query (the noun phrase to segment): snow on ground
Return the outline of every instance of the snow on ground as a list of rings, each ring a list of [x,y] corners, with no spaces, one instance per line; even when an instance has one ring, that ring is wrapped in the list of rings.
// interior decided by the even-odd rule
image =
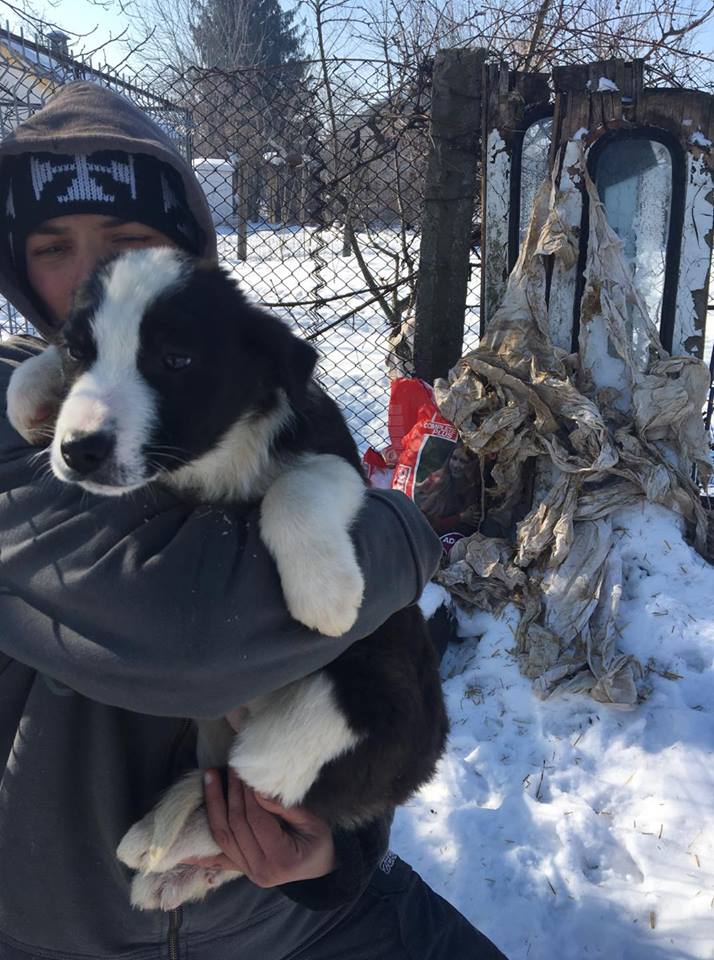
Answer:
[[[448,750],[436,778],[410,805],[397,813],[391,846],[514,960],[579,960],[600,957],[610,960],[678,960],[714,957],[714,628],[711,607],[714,594],[714,569],[683,542],[675,516],[652,505],[623,511],[616,517],[626,575],[620,616],[621,648],[651,666],[651,696],[631,712],[599,704],[584,695],[562,695],[538,701],[511,654],[518,613],[510,607],[500,619],[483,613],[458,615],[463,642],[449,649],[442,665],[452,727]]]

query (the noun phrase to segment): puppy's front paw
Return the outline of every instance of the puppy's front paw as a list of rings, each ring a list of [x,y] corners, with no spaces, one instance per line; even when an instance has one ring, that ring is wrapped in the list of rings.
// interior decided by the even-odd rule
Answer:
[[[341,636],[354,624],[363,597],[364,583],[349,530],[364,500],[365,490],[360,474],[348,462],[334,454],[308,455],[297,465],[285,471],[266,492],[261,509],[261,534],[277,565],[288,609],[295,619],[328,636]]]
[[[64,383],[61,362],[57,349],[51,345],[42,353],[23,362],[13,373],[10,379],[7,392],[7,416],[12,426],[25,440],[34,445],[48,444],[52,437],[53,427],[61,404],[64,392]]]
[[[311,555],[289,563],[278,561],[278,567],[288,610],[295,619],[326,636],[340,636],[347,632],[355,623],[364,593],[364,580],[351,542],[347,536],[331,547],[327,547],[324,543]]]

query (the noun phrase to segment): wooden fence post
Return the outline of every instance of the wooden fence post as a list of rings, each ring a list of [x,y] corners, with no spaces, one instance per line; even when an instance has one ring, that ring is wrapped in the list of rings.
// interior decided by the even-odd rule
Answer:
[[[473,210],[480,145],[482,94],[482,71],[487,52],[482,49],[439,50],[435,59],[430,133],[432,145],[425,182],[418,287],[415,318],[414,359],[416,375],[430,382],[445,375],[461,355],[471,244]]]

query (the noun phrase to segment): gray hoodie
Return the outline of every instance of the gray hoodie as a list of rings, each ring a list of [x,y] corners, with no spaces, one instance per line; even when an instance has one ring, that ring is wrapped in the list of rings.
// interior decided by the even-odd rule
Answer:
[[[195,761],[193,731],[185,716],[214,716],[320,667],[401,607],[414,602],[439,562],[440,543],[412,503],[400,494],[372,492],[352,532],[366,583],[365,597],[355,628],[338,640],[317,635],[288,617],[276,570],[258,535],[256,511],[191,508],[161,489],[119,500],[96,498],[54,481],[2,415],[0,419],[0,760],[0,922],[0,960],[43,958],[178,958],[222,960],[285,958],[346,917],[386,839],[380,827],[357,838],[336,837],[341,868],[325,879],[263,891],[244,879],[223,886],[203,903],[169,914],[133,911],[128,904],[129,874],[113,854],[123,832],[155,803],[162,790]],[[151,153],[172,164],[183,176],[192,210],[206,233],[204,254],[215,256],[215,240],[205,201],[193,175],[156,126],[120,96],[85,82],[71,85],[0,145],[0,169],[5,154],[39,150],[59,152],[117,148]],[[0,261],[0,290],[49,338],[57,332],[30,301],[7,259]],[[0,343],[0,391],[4,392],[14,365],[37,348],[23,340]]]

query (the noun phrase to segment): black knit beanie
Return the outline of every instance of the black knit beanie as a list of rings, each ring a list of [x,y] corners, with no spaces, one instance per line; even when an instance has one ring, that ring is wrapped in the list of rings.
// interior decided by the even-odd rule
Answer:
[[[140,223],[158,230],[187,252],[197,254],[200,246],[199,228],[187,205],[183,180],[172,167],[146,154],[132,154],[119,151],[98,151],[91,154],[64,155],[45,153],[22,154],[3,160],[2,192],[4,196],[10,250],[19,275],[26,278],[25,244],[27,236],[44,221],[58,217],[83,213],[99,214]]]

